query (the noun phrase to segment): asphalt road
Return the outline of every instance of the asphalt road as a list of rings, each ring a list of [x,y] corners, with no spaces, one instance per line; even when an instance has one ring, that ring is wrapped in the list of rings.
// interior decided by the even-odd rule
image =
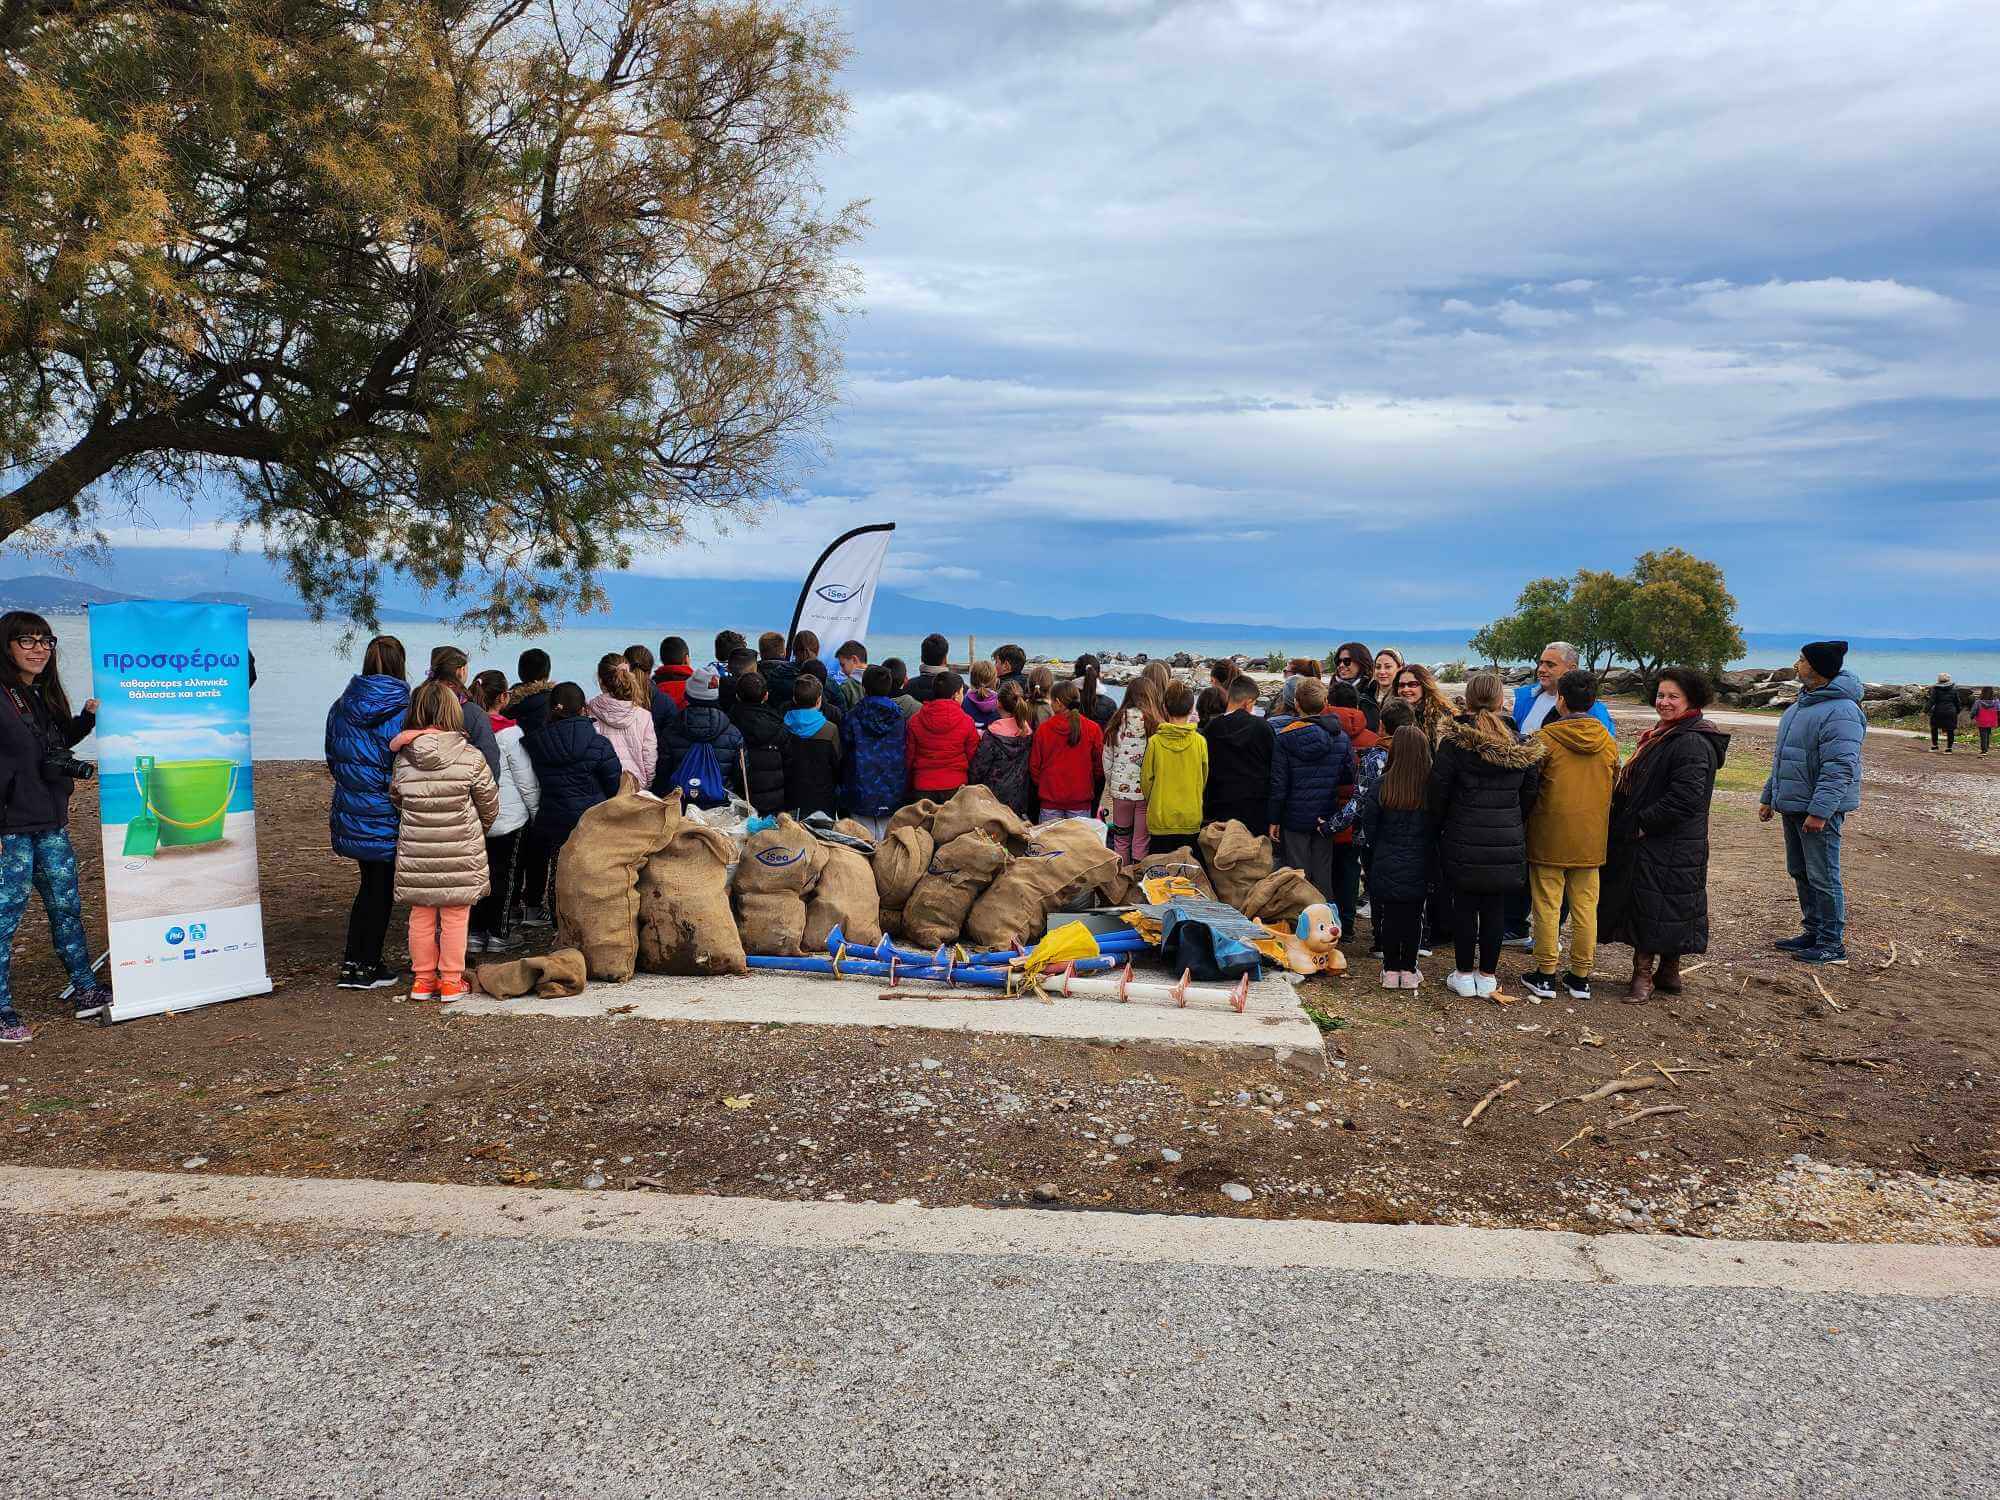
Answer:
[[[1,1214],[0,1355],[8,1406],[0,1422],[0,1469],[10,1496],[236,1496],[1127,1495],[1925,1496],[1998,1495],[2000,1301],[1467,1279],[1351,1271],[1247,1270],[1196,1264],[1105,1265],[1022,1255],[925,1254],[719,1242],[654,1244],[187,1226]]]

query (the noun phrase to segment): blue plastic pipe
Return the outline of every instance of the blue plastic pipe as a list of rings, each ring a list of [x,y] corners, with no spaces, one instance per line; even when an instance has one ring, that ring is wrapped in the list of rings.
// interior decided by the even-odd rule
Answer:
[[[949,969],[898,961],[894,963],[852,956],[856,950],[850,949],[850,955],[837,963],[830,957],[749,955],[747,961],[750,969],[838,976],[855,975],[921,982],[1005,989],[1010,978],[1005,970],[991,967],[959,966]]]

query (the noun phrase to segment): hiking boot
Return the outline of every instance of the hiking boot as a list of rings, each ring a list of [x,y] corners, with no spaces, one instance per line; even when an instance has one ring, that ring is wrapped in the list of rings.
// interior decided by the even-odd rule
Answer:
[[[1811,948],[1794,951],[1791,955],[1794,961],[1817,965],[1846,966],[1850,960],[1842,943],[1816,945]]]
[[[1453,994],[1463,998],[1477,998],[1479,994],[1479,980],[1476,974],[1462,973],[1454,970],[1447,978],[1447,985]]]
[[[1628,1003],[1642,1003],[1652,999],[1654,988],[1652,973],[1656,955],[1635,950],[1632,973],[1626,999]]]
[[[74,1018],[79,1021],[100,1017],[111,1005],[113,996],[110,988],[100,985],[93,985],[87,989],[77,992],[74,996]]]
[[[1680,961],[1679,955],[1671,955],[1661,958],[1654,976],[1654,984],[1659,992],[1675,995],[1682,993],[1682,984],[1679,965]]]
[[[1524,973],[1520,981],[1523,987],[1530,995],[1543,999],[1556,998],[1558,981],[1556,975],[1536,970]]]
[[[1578,975],[1572,971],[1566,971],[1562,977],[1562,983],[1569,997],[1578,1000],[1590,1000],[1592,996],[1589,977]]]
[[[1818,946],[1817,940],[1811,933],[1802,933],[1796,936],[1774,942],[1773,947],[1779,952],[1792,953]]]
[[[26,1044],[32,1041],[32,1033],[13,1009],[0,1009],[0,1044]]]

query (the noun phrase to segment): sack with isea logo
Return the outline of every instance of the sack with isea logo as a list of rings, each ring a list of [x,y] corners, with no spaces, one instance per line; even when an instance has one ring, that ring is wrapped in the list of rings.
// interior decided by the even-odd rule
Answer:
[[[817,884],[826,847],[796,820],[781,813],[774,826],[754,835],[746,842],[736,868],[734,891],[739,930],[746,952],[763,955],[801,955],[807,919],[807,897]]]

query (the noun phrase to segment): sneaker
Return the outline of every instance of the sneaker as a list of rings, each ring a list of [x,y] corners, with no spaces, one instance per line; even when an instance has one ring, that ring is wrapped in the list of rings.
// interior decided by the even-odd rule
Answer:
[[[1370,902],[1363,901],[1355,909],[1356,918],[1372,918],[1372,906]]]
[[[438,981],[434,976],[429,978],[413,978],[408,994],[409,1000],[417,1002],[427,1002],[436,1001],[440,994]]]
[[[470,993],[470,986],[462,980],[441,981],[438,986],[436,997],[440,1002],[448,1002],[465,996]]]
[[[1476,987],[1478,998],[1490,998],[1497,993],[1499,985],[1497,976],[1480,974],[1476,978]]]
[[[1400,976],[1400,988],[1407,991],[1417,990],[1423,982],[1423,977],[1419,971],[1403,971]]]
[[[1796,961],[1818,965],[1846,966],[1849,961],[1843,944],[1820,944],[1809,948],[1794,951],[1791,956]]]
[[[1802,933],[1793,937],[1777,941],[1772,945],[1778,952],[1794,953],[1818,946],[1816,939],[1810,933]]]
[[[400,983],[400,973],[379,966],[367,967],[355,964],[344,964],[337,988],[352,990],[368,990],[391,987]]]
[[[1555,975],[1536,970],[1521,975],[1521,985],[1530,995],[1544,999],[1551,999],[1556,997],[1558,980]]]
[[[521,920],[521,925],[528,927],[549,927],[551,923],[548,913],[543,907],[529,906],[525,910]]]
[[[488,939],[484,933],[476,932],[471,932],[467,934],[466,945],[466,953],[471,954],[478,954],[487,951]]]
[[[1502,940],[1503,946],[1507,946],[1525,949],[1531,949],[1533,945],[1533,935],[1531,930],[1527,929],[1512,931],[1505,934]]]
[[[112,1004],[112,990],[99,984],[74,994],[74,1018],[79,1021],[100,1017]]]
[[[1447,977],[1447,985],[1453,994],[1463,998],[1477,998],[1479,994],[1479,981],[1476,975],[1454,971]]]
[[[1434,956],[1434,951],[1432,947],[1428,946],[1420,946],[1417,951],[1419,957],[1430,957]]]
[[[522,939],[512,934],[486,934],[483,951],[489,954],[510,953],[518,950],[525,946]]]
[[[13,1009],[0,1009],[0,1044],[26,1044],[32,1041],[32,1033]]]
[[[1562,977],[1562,983],[1569,997],[1578,1000],[1590,1000],[1592,996],[1588,977],[1578,975],[1572,971],[1566,971]]]

